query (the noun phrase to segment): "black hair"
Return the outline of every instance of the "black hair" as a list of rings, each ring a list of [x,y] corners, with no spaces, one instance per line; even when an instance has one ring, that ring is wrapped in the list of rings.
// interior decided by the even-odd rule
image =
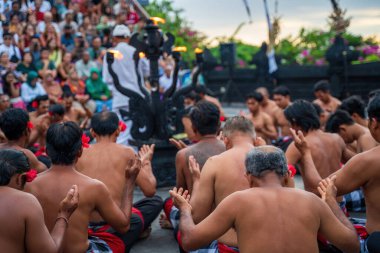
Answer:
[[[365,118],[366,116],[365,109],[366,111],[366,106],[364,102],[359,96],[355,95],[356,96],[350,96],[350,97],[343,100],[342,103],[339,108],[340,109],[348,112],[351,116],[355,113],[359,115],[360,117]]]
[[[197,95],[196,94],[194,91],[192,91],[184,95],[184,98],[187,98],[192,100],[196,100]]]
[[[41,155],[36,158],[42,163],[49,169],[51,167],[52,163],[51,159],[47,156],[45,155]]]
[[[218,130],[220,121],[220,112],[218,107],[214,104],[210,102],[206,101],[200,101],[193,106],[189,114],[192,124],[193,128],[197,130],[201,135],[216,134]]]
[[[38,107],[40,105],[41,101],[49,101],[49,99],[48,95],[41,95],[37,96],[34,100],[35,101],[38,103]]]
[[[91,121],[91,127],[95,133],[101,136],[108,136],[112,134],[118,129],[119,125],[119,119],[116,113],[107,111],[105,112],[96,113],[92,118]]]
[[[348,113],[348,112],[342,110],[338,110],[330,116],[326,124],[326,131],[329,132],[334,133],[338,133],[339,131],[339,127],[342,125],[352,125],[355,123],[354,121]]]
[[[294,124],[300,127],[303,131],[307,132],[310,130],[315,130],[320,128],[320,123],[318,115],[313,105],[309,102],[305,100],[296,100],[295,102],[287,107],[284,112],[286,119],[292,124]]]
[[[65,98],[74,97],[74,95],[71,91],[69,86],[68,85],[64,85],[62,89],[63,91],[61,98]]]
[[[77,158],[79,153],[82,149],[82,131],[76,123],[72,122],[66,122],[64,123],[59,123],[51,125],[48,130],[46,136],[46,149],[47,153],[51,160],[54,165],[70,165],[74,164]]]
[[[320,81],[319,81],[315,84],[313,88],[313,92],[317,92],[320,91],[325,92],[329,92],[330,90],[330,85],[328,81],[326,80],[322,80]]]
[[[25,132],[29,120],[29,116],[27,112],[21,109],[17,108],[9,108],[1,114],[0,119],[0,127],[4,134],[7,139],[11,141],[20,139]]]
[[[49,51],[49,48],[47,47],[42,47],[40,50],[40,52],[45,51]]]
[[[195,89],[195,92],[199,94],[200,93],[207,94],[207,88],[203,85],[197,85]]]
[[[59,104],[54,104],[49,107],[49,113],[53,114],[54,115],[64,116],[65,112],[65,107],[64,109],[63,105]]]
[[[4,186],[9,184],[10,180],[15,174],[22,173],[26,172],[30,170],[30,166],[29,161],[27,157],[22,151],[11,149],[1,149],[0,152],[0,186]]]
[[[290,96],[290,92],[289,88],[283,85],[276,87],[273,91],[273,95],[289,96]]]
[[[318,116],[319,116],[323,115],[321,114],[324,113],[324,109],[319,105],[316,103],[312,103],[313,106]]]
[[[380,121],[380,94],[378,94],[370,101],[367,108],[368,116],[370,118],[374,118],[378,121]]]
[[[260,104],[263,101],[264,97],[258,92],[255,91],[251,93],[246,96],[245,101],[248,101],[249,99],[253,99],[259,102]]]

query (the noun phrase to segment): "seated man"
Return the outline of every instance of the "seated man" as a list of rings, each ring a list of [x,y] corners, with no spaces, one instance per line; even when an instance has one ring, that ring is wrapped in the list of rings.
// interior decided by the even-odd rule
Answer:
[[[274,115],[272,117],[274,120],[275,125],[278,129],[278,133],[279,137],[290,136],[290,132],[288,123],[284,114],[284,110],[291,104],[290,90],[285,86],[277,86],[273,91],[273,97],[274,101],[278,107],[279,109],[275,111]]]
[[[318,82],[314,85],[313,91],[316,98],[317,99],[312,102],[321,106],[321,108],[329,113],[334,113],[337,109],[341,104],[341,102],[336,98],[331,95],[329,82],[325,80],[323,80]]]
[[[358,96],[350,96],[342,101],[342,103],[339,108],[340,109],[348,112],[349,114],[355,122],[365,127],[369,126],[368,125],[368,120],[366,117],[366,105],[362,99]]]
[[[190,197],[187,191],[173,189],[170,193],[181,212],[180,225],[183,247],[188,250],[196,249],[216,239],[232,228],[236,231],[240,252],[248,252],[306,252],[318,253],[317,237],[319,233],[325,237],[344,252],[359,253],[359,244],[355,230],[338,206],[333,195],[334,185],[331,179],[327,185],[320,188],[325,202],[313,194],[297,189],[284,188],[287,171],[287,163],[284,153],[279,149],[272,146],[255,147],[249,151],[245,160],[246,179],[250,189],[233,193],[222,200],[213,212],[199,224],[195,225],[192,216],[192,206],[188,202]]]
[[[11,108],[2,113],[0,117],[0,129],[4,134],[6,138],[6,142],[0,144],[0,149],[5,148],[11,148],[16,149],[21,151],[28,157],[30,166],[35,169],[39,172],[41,172],[47,169],[45,165],[37,160],[36,156],[29,150],[25,148],[29,143],[29,139],[31,132],[32,125],[29,120],[29,116],[27,112],[21,109],[15,108]]]
[[[355,122],[347,112],[342,110],[338,110],[330,116],[327,122],[326,129],[327,132],[335,133],[339,134],[347,145],[356,142],[356,149],[357,147],[356,153],[361,153],[371,149],[377,146],[378,144],[372,136],[369,130],[361,125]]]
[[[83,120],[84,120],[88,119],[92,117],[92,113],[84,104],[80,104],[82,108],[76,107],[73,106],[74,98],[74,94],[69,91],[65,91],[62,96],[63,100],[63,105],[65,108],[65,118],[78,124]]]
[[[28,159],[24,153],[20,151],[12,149],[0,149],[0,204],[2,207],[0,213],[0,220],[1,224],[0,235],[0,245],[2,252],[12,252],[16,253],[29,252],[61,252],[63,239],[66,234],[70,217],[77,207],[79,199],[77,186],[72,186],[58,207],[58,213],[52,214],[55,215],[55,219],[50,236],[43,219],[44,215],[40,204],[35,197],[23,191],[26,182],[30,182],[33,178],[30,173],[30,167]]]
[[[223,131],[223,136],[227,151],[208,159],[200,173],[192,167],[193,185],[193,190],[191,204],[193,206],[192,215],[195,223],[199,223],[212,213],[215,208],[219,205],[224,198],[237,191],[248,189],[249,185],[244,175],[245,171],[245,165],[244,163],[246,155],[254,146],[255,137],[255,131],[251,121],[242,116],[238,116],[227,119]],[[216,245],[209,245],[207,249],[218,248],[220,252],[221,247],[237,247],[236,231],[232,229],[225,234],[221,234],[218,240],[220,243],[219,247]],[[190,162],[194,161],[193,157]]]
[[[124,243],[119,238],[107,231],[111,227],[121,233],[127,232],[130,226],[131,211],[133,192],[133,186],[142,163],[136,159],[130,161],[129,166],[125,168],[125,172],[124,177],[119,180],[126,180],[126,191],[124,197],[124,201],[125,205],[122,209],[114,202],[110,193],[106,186],[102,182],[90,178],[76,171],[74,165],[81,155],[83,151],[82,145],[87,146],[82,140],[82,132],[78,125],[73,122],[66,122],[53,125],[48,129],[46,139],[46,151],[52,162],[52,167],[44,173],[39,175],[31,184],[27,185],[26,190],[36,196],[41,204],[45,214],[45,222],[49,230],[51,230],[55,222],[56,213],[59,207],[59,201],[65,194],[72,184],[76,184],[79,188],[80,202],[75,214],[72,216],[69,228],[63,243],[63,252],[67,253],[76,252],[104,252],[125,253]],[[91,216],[95,212],[100,213],[104,222],[100,223],[88,230],[88,226]]]
[[[200,169],[201,169],[209,157],[220,154],[225,151],[225,144],[217,138],[217,134],[220,124],[220,112],[217,106],[211,102],[205,101],[200,101],[190,109],[189,114],[188,113],[191,123],[191,127],[195,136],[191,137],[198,142],[197,143],[184,148],[177,152],[176,159],[176,187],[181,187],[192,192],[193,187],[193,183],[190,169],[189,168],[189,157],[193,155],[200,164]],[[174,228],[175,232],[178,227],[179,213],[177,208],[173,207],[172,199],[168,198],[165,202],[164,209],[165,215],[161,215],[160,224],[162,228]]]
[[[306,140],[310,143],[311,154],[317,170],[320,177],[325,178],[338,170],[341,166],[341,162],[344,163],[350,159],[355,154],[347,149],[345,144],[341,137],[335,134],[327,133],[320,130],[320,123],[319,118],[312,104],[304,100],[297,100],[285,110],[285,115],[291,126],[291,127],[297,131],[301,130],[305,136]],[[310,171],[306,170],[302,163],[299,167],[304,184],[306,190],[318,194],[317,188],[320,181],[320,179],[314,175],[310,175]],[[294,143],[291,143],[286,152],[287,161],[291,165],[296,165],[301,159],[302,155],[297,149]]]
[[[263,100],[263,96],[258,92],[254,92],[246,96],[246,104],[249,110],[249,114],[245,116],[254,124],[256,135],[262,138],[267,142],[271,142],[269,141],[277,139],[277,133],[275,128],[272,117],[270,116],[262,110],[260,104]]]
[[[126,203],[124,203],[125,193],[128,187],[134,187],[134,185],[128,185],[124,178],[125,170],[130,162],[135,158],[135,153],[131,148],[115,143],[120,131],[119,126],[119,120],[117,114],[113,112],[103,112],[94,115],[91,120],[91,134],[96,140],[96,144],[91,145],[88,149],[84,150],[82,155],[76,165],[76,169],[83,174],[102,182],[107,186],[114,201],[119,207],[124,208]],[[140,152],[142,163],[142,167],[136,179],[136,183],[147,197],[135,203],[132,208],[131,223],[130,228],[127,233],[116,233],[123,240],[128,252],[132,246],[139,238],[142,232],[148,229],[160,212],[162,208],[163,202],[159,196],[155,196],[156,188],[156,180],[152,172],[151,161],[154,146],[144,146]],[[91,216],[90,221],[95,223],[104,222],[99,212],[94,212]]]
[[[379,161],[380,151],[380,145],[367,151],[354,156],[343,168],[335,173],[336,177],[336,184],[338,195],[343,195],[352,192],[362,186],[366,204],[366,215],[367,219],[366,228],[369,234],[375,233],[380,231],[380,165]],[[367,108],[369,120],[368,126],[372,136],[377,142],[380,142],[380,96],[378,95],[372,99]],[[373,252],[380,252],[380,245],[378,241],[377,246],[377,251]]]

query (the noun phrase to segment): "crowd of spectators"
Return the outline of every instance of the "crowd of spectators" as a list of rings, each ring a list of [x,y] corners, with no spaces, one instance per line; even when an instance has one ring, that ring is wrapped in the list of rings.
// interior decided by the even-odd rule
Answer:
[[[1,21],[0,34],[0,93],[3,100],[9,101],[9,106],[34,111],[33,103],[38,96],[48,95],[51,104],[63,104],[63,97],[69,95],[74,98],[73,107],[85,107],[93,112],[106,110],[111,108],[112,96],[107,86],[102,80],[103,57],[107,49],[112,47],[111,33],[113,28],[116,24],[126,24],[133,33],[141,30],[145,23],[145,19],[140,17],[134,10],[132,4],[124,0],[76,0],[72,1],[64,0],[22,0],[16,1],[0,0],[0,17]]]

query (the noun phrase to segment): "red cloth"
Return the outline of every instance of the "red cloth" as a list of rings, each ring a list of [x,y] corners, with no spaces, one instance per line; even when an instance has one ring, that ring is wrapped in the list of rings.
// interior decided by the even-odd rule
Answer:
[[[294,177],[296,174],[296,169],[293,165],[289,164],[288,165],[288,169],[291,173],[291,177]]]
[[[219,253],[238,253],[238,251],[236,251],[233,249],[229,247],[224,244],[218,242],[218,249]]]
[[[172,198],[169,198],[166,202],[165,200],[164,207],[164,212],[168,220],[170,221],[170,213],[173,206],[173,202]]]
[[[129,12],[127,15],[127,24],[132,25],[136,24],[139,21],[139,17],[137,13],[135,12]]]
[[[44,21],[44,12],[37,11],[35,15],[36,15],[36,20],[39,21]]]
[[[137,214],[140,218],[142,222],[142,226],[144,230],[144,218],[141,212],[141,211],[136,208],[132,207],[132,213]]]
[[[110,227],[109,225],[105,225],[99,229],[95,232],[91,229],[88,229],[88,235],[96,237],[106,242],[110,248],[111,248],[114,253],[124,253],[125,251],[125,246],[122,240],[118,237],[117,236],[110,233],[106,232]]]

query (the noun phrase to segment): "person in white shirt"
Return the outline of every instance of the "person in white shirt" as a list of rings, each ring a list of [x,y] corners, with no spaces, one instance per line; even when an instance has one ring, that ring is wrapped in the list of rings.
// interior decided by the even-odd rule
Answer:
[[[21,97],[24,102],[30,106],[30,103],[38,96],[42,95],[46,95],[46,92],[42,85],[38,82],[38,76],[37,72],[31,70],[28,74],[26,82],[22,84],[21,89]]]
[[[12,36],[10,33],[6,32],[3,35],[3,39],[4,43],[0,45],[0,53],[6,52],[8,55],[10,60],[15,63],[21,60],[21,54],[19,48],[13,45],[12,42]],[[16,56],[18,60],[17,61],[13,60]]]
[[[37,31],[40,33],[44,33],[46,28],[47,23],[48,24],[51,24],[54,28],[57,33],[60,33],[60,30],[58,24],[54,22],[52,22],[52,13],[50,12],[45,12],[44,15],[44,21],[40,21],[37,26]]]
[[[136,49],[128,44],[131,34],[129,28],[124,25],[117,25],[114,29],[112,34],[113,38],[113,42],[117,45],[113,49],[122,54],[122,58],[115,57],[114,63],[112,65],[113,70],[117,75],[122,86],[134,91],[143,96],[139,88],[133,55]],[[109,73],[105,54],[103,62],[103,80],[108,84],[113,95],[113,99],[112,110],[117,113],[120,119],[121,118],[119,110],[122,109],[128,112],[129,108],[129,98],[117,91],[113,83],[113,79]],[[132,121],[125,122],[127,125],[127,130],[120,133],[117,142],[120,144],[128,145],[128,140],[132,139],[130,132]]]
[[[90,55],[88,51],[87,50],[83,52],[83,54],[82,59],[78,61],[75,63],[75,67],[77,71],[78,75],[82,80],[86,80],[90,75],[90,70],[93,68],[97,68],[97,66],[95,62],[91,60],[90,59]]]
[[[173,69],[172,65],[166,65],[164,70],[164,74],[160,77],[159,82],[160,88],[160,93],[162,93],[162,94],[171,87],[173,81],[173,77],[172,75]]]

